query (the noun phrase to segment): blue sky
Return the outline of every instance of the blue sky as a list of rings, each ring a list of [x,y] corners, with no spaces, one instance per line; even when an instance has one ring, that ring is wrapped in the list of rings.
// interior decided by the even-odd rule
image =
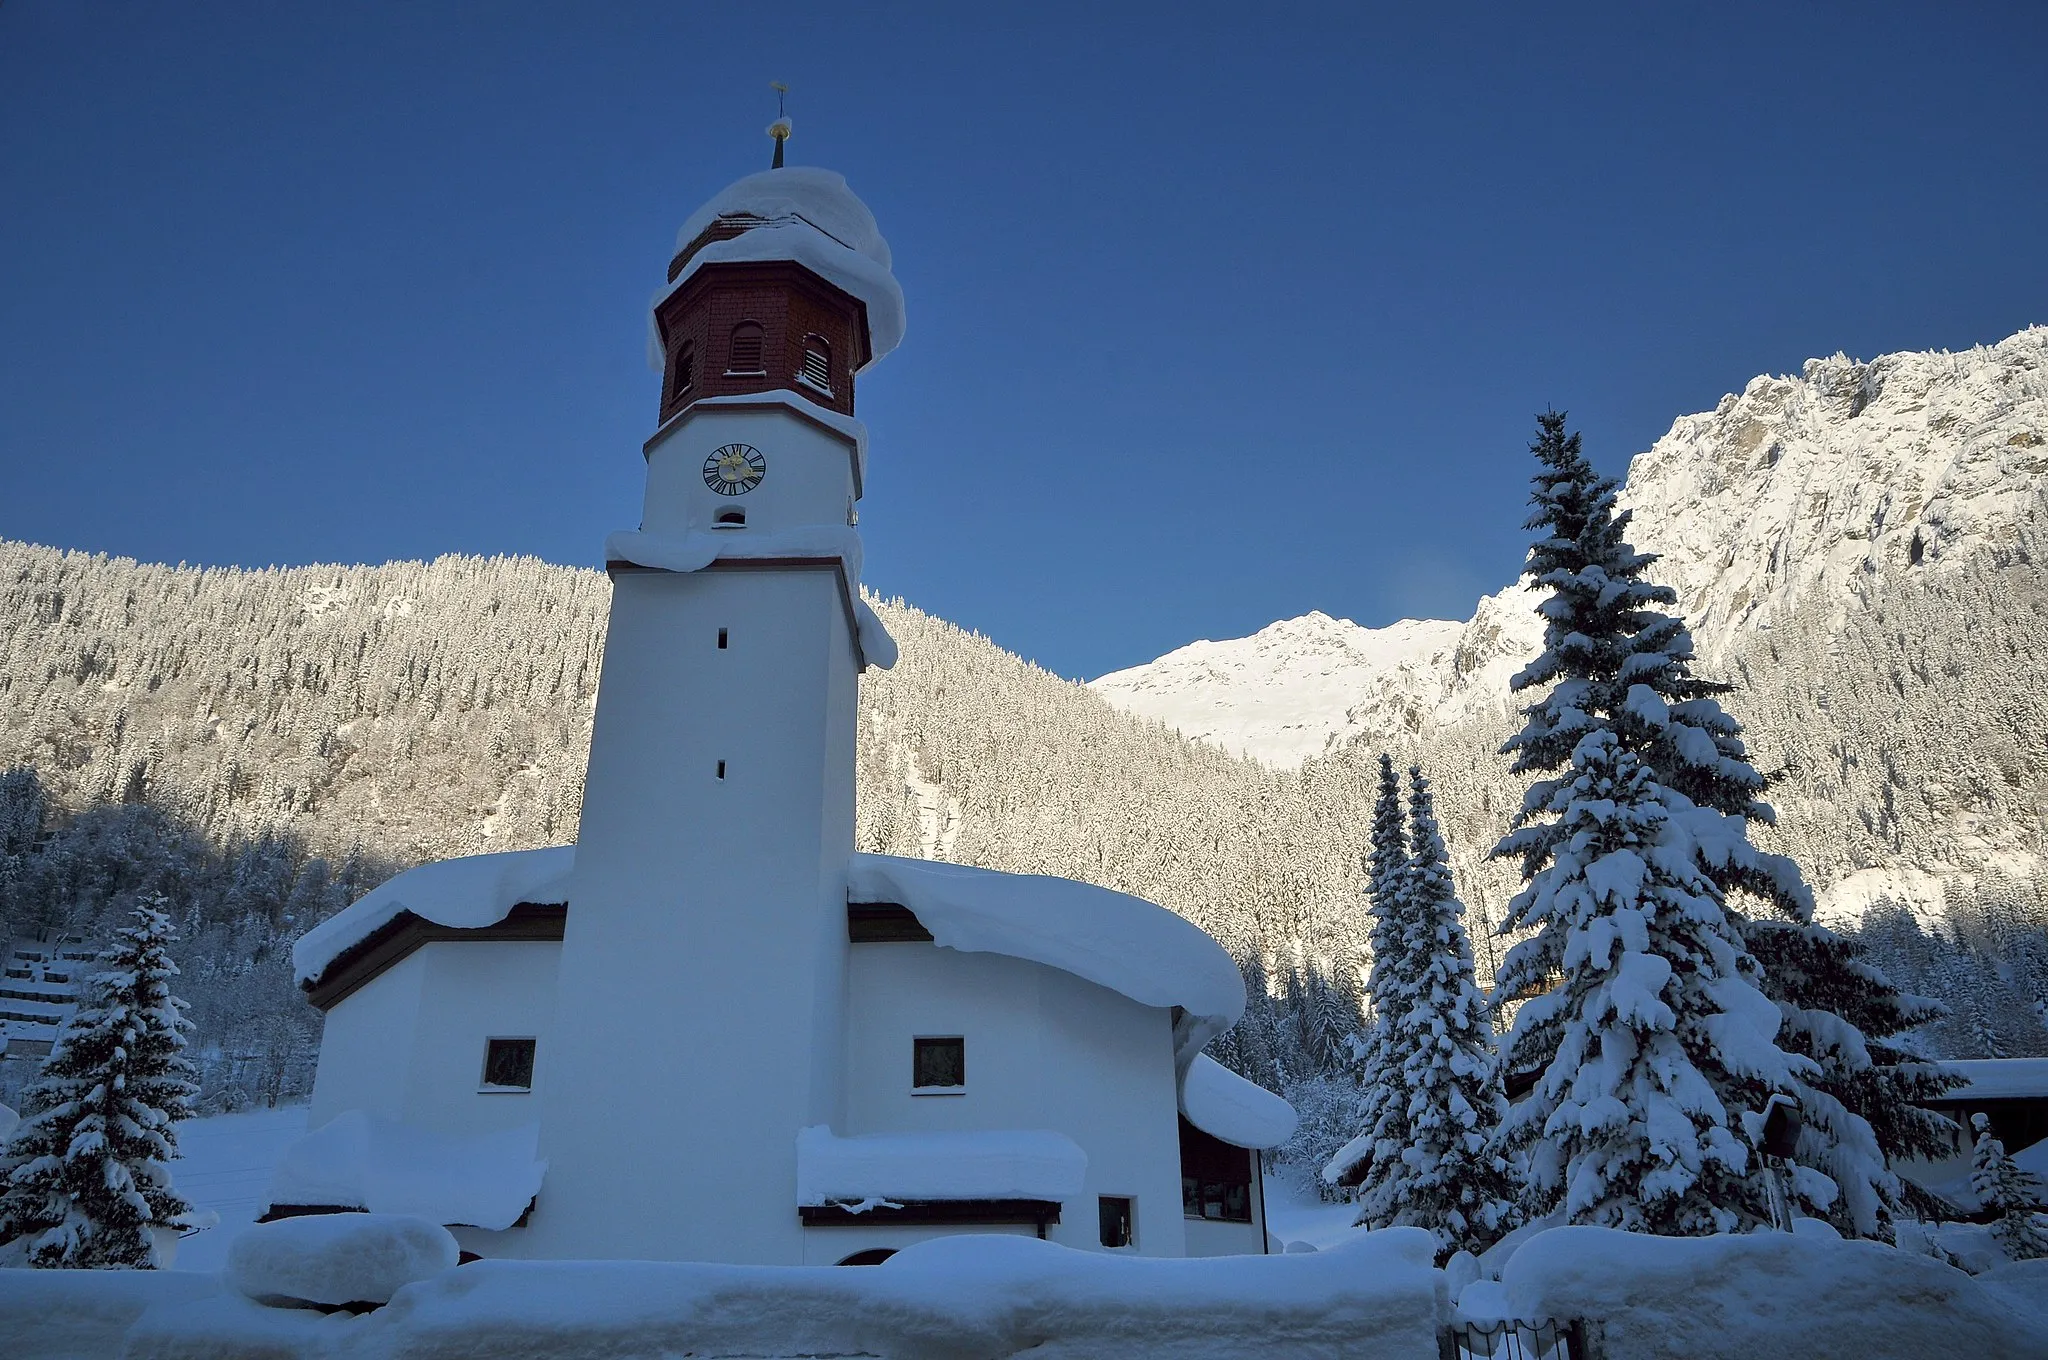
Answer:
[[[2048,7],[2037,3],[1570,6],[453,4],[10,3],[0,6],[0,535],[157,560],[253,565],[509,552],[592,566],[607,530],[634,524],[658,381],[643,364],[643,313],[685,215],[724,183],[766,164],[772,78],[792,85],[792,160],[842,170],[890,236],[911,316],[905,347],[864,377],[859,399],[874,440],[864,526],[870,582],[1069,675],[1088,676],[1315,608],[1377,626],[1405,615],[1459,616],[1518,569],[1533,412],[1569,408],[1596,462],[1617,474],[1679,415],[1812,355],[1974,345],[2048,318],[2048,186],[2038,67],[2048,52]]]

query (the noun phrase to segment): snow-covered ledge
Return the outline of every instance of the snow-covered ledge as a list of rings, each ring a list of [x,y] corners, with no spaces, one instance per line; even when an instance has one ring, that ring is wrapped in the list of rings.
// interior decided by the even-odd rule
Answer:
[[[911,1202],[994,1200],[1064,1201],[1082,1193],[1088,1163],[1085,1152],[1067,1135],[1049,1131],[953,1131],[881,1134],[841,1137],[822,1124],[801,1130],[797,1138],[797,1202],[800,1207],[836,1205],[877,1208]]]
[[[803,525],[780,530],[732,532],[699,530],[675,534],[636,530],[611,532],[605,543],[605,560],[678,573],[700,572],[718,561],[803,558],[838,561],[844,570],[851,594],[855,628],[864,663],[884,669],[893,668],[900,652],[878,615],[857,593],[864,550],[857,530],[834,525]]]
[[[537,1156],[538,1124],[530,1124],[496,1132],[458,1135],[430,1131],[359,1110],[347,1110],[289,1146],[274,1169],[268,1194],[269,1206],[316,1206],[422,1217],[438,1224],[503,1229],[513,1226],[539,1193],[547,1163]]]

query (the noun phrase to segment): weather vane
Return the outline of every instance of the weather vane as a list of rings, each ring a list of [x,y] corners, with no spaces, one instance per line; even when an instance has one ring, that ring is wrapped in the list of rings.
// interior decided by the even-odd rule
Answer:
[[[793,126],[785,111],[785,97],[789,87],[779,80],[771,82],[771,87],[777,92],[778,112],[776,120],[769,126],[768,133],[774,140],[774,150],[771,168],[782,168],[784,164],[784,144],[791,134]]]

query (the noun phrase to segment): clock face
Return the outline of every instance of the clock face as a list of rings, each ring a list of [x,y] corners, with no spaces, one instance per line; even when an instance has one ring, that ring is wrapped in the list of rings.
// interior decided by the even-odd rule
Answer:
[[[707,457],[703,465],[703,477],[708,487],[718,494],[729,496],[741,495],[757,487],[765,476],[766,463],[761,451],[749,445],[736,443],[717,448]]]

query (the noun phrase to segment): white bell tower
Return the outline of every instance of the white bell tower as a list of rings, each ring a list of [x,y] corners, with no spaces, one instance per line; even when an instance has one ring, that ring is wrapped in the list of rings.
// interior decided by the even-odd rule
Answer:
[[[841,1045],[847,955],[846,870],[852,847],[857,676],[865,664],[890,664],[894,650],[859,598],[860,551],[852,507],[861,495],[866,432],[853,417],[853,377],[901,339],[903,306],[875,220],[836,173],[780,167],[732,184],[685,223],[653,321],[664,380],[660,425],[646,444],[647,484],[642,525],[607,542],[613,597],[561,958],[555,1027],[540,1046],[541,1152],[550,1165],[523,1244],[530,1255],[800,1263],[803,1245],[795,1201],[796,1133],[807,1125],[842,1123]]]

